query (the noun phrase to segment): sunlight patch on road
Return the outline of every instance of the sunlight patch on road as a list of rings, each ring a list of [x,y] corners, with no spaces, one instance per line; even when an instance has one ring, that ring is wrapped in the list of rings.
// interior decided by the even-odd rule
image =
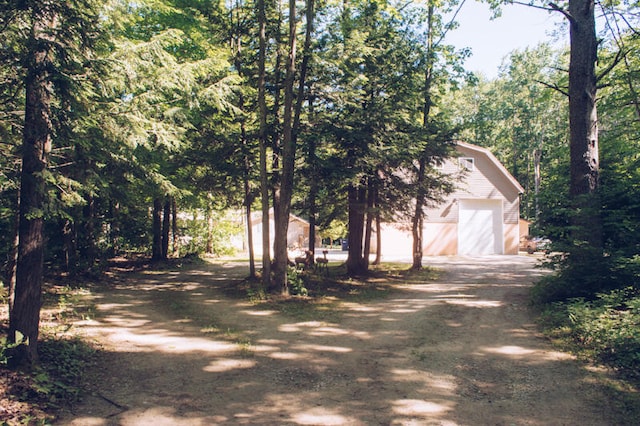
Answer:
[[[331,326],[325,322],[315,321],[307,321],[309,322],[304,322],[285,324],[280,325],[278,329],[281,332],[295,333],[302,332],[306,333],[310,335],[319,337],[324,336],[343,336],[347,335],[356,338],[361,338],[365,339],[370,337],[370,334],[366,332],[347,329]]]
[[[184,413],[177,413],[175,408],[171,407],[150,407],[152,408],[131,410],[120,417],[117,424],[121,426],[138,426],[143,425],[166,426],[203,426],[217,423],[215,418],[206,418],[189,416]]]
[[[295,360],[300,359],[303,357],[299,354],[290,352],[273,352],[267,355],[272,359],[285,360]]]
[[[442,414],[451,410],[451,402],[442,402],[438,403],[436,402],[412,399],[402,399],[394,402],[393,410],[395,413],[407,416],[430,416],[436,414]]]
[[[453,394],[457,387],[454,376],[440,376],[413,369],[392,369],[390,373],[394,374],[394,380],[400,382],[415,382],[417,379],[423,382],[425,387],[429,389],[439,389],[447,394]]]
[[[106,419],[99,417],[78,417],[65,424],[68,426],[101,426],[109,424]]]
[[[480,347],[480,352],[497,355],[501,355],[512,358],[519,359],[535,360],[535,362],[540,362],[557,361],[573,359],[572,355],[560,352],[525,348],[520,346],[510,346],[491,347]]]
[[[503,346],[499,347],[492,347],[494,348],[489,347],[481,348],[485,352],[504,355],[513,356],[531,355],[538,351],[525,348],[518,346]]]
[[[504,306],[503,302],[495,300],[460,300],[450,299],[445,302],[453,305],[459,305],[468,307],[481,308],[496,308]]]
[[[271,316],[276,314],[277,312],[274,310],[262,310],[258,311],[254,310],[242,310],[241,313],[252,316]]]
[[[252,351],[264,353],[265,352],[274,352],[281,348],[271,345],[259,344],[257,345],[252,345],[251,347]]]
[[[147,325],[151,323],[147,316],[139,315],[140,319],[132,318],[133,314],[128,317],[112,316],[104,318],[104,322],[109,324],[110,326],[121,327],[142,327]]]
[[[292,416],[292,420],[297,424],[304,425],[326,425],[324,426],[355,424],[355,419],[351,419],[342,415],[334,413],[325,408],[320,407],[318,408],[313,408],[304,412],[299,413]]]
[[[241,369],[246,369],[255,367],[257,363],[255,360],[249,359],[222,359],[211,362],[210,364],[203,368],[203,371],[217,373],[221,373]]]
[[[294,345],[294,349],[311,352],[324,352],[345,353],[353,352],[352,348],[336,346],[332,346],[311,344],[305,344],[301,345]]]
[[[222,353],[236,351],[237,347],[235,344],[198,338],[178,336],[171,335],[170,332],[163,330],[153,330],[155,331],[144,330],[144,334],[133,333],[126,329],[119,328],[114,330],[110,335],[110,339],[115,343],[119,351],[161,352],[180,353],[184,353],[196,351]],[[161,333],[166,331],[166,335]]]

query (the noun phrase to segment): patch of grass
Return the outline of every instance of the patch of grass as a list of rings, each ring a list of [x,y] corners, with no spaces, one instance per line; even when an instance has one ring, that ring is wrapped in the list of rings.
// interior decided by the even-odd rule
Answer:
[[[73,321],[80,320],[86,320],[95,317],[95,306],[90,299],[91,292],[87,288],[55,285],[57,286],[46,286],[43,295],[43,307],[42,316],[46,320],[48,314],[50,319],[60,326],[69,326]]]
[[[342,314],[340,303],[345,302],[365,303],[389,297],[396,290],[394,286],[400,282],[405,283],[416,284],[429,282],[437,276],[438,272],[430,268],[424,268],[420,270],[409,270],[407,264],[401,263],[384,263],[380,265],[372,265],[369,275],[365,277],[353,278],[347,276],[344,265],[330,265],[328,274],[312,271],[298,272],[295,278],[304,282],[295,284],[307,289],[305,297],[294,296],[286,298],[270,297],[264,293],[260,293],[261,297],[255,298],[254,287],[249,286],[247,292],[253,303],[261,307],[278,311],[283,314],[301,321],[314,321],[339,322]]]
[[[213,324],[212,324],[201,328],[200,331],[201,332],[204,334],[216,334],[220,332],[220,328],[217,326]]]
[[[274,310],[290,318],[303,322],[311,321],[332,322],[338,322],[341,317],[341,312],[335,299],[324,297],[310,298],[293,297],[282,299],[269,299],[262,302],[259,307]]]
[[[242,358],[251,358],[255,356],[255,354],[253,346],[250,340],[245,338],[243,338],[236,341],[236,344],[239,348],[239,353]]]
[[[348,294],[344,296],[344,300],[346,301],[363,303],[388,297],[394,290],[390,286],[377,284],[367,284],[369,285],[354,286],[350,289]]]

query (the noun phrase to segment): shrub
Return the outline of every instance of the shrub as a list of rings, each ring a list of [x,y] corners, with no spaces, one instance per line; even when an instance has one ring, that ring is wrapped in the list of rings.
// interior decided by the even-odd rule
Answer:
[[[580,356],[613,368],[627,378],[640,382],[640,292],[632,287],[599,294],[594,300],[587,300],[583,298],[573,299],[566,302],[547,305],[541,318],[547,334],[553,338],[559,338]]]
[[[308,291],[305,285],[304,274],[300,273],[294,268],[290,267],[287,272],[287,280],[289,284],[290,294],[295,295],[308,296]]]
[[[618,370],[633,379],[640,379],[640,293],[631,288],[598,295],[597,300],[587,301],[583,299],[576,299],[567,304],[567,312],[573,337],[582,345],[584,349],[592,353],[595,359]]]
[[[579,298],[593,300],[600,294],[628,287],[640,288],[640,256],[635,256],[630,258],[612,254],[604,255],[583,250],[569,254],[550,257],[546,265],[554,268],[556,273],[543,278],[533,289],[532,298],[535,303],[542,304]]]

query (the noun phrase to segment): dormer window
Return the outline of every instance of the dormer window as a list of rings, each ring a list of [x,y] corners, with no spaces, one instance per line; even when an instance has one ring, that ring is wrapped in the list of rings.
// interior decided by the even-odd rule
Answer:
[[[474,158],[470,157],[459,157],[459,165],[460,169],[464,169],[469,171],[473,171],[474,169]]]

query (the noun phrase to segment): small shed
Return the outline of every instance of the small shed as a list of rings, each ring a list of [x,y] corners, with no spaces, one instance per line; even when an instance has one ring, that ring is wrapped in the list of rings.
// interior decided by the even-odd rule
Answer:
[[[309,242],[309,231],[310,227],[309,222],[295,215],[290,214],[287,236],[288,247],[293,250],[304,250],[308,248]],[[253,212],[251,223],[252,228],[254,247],[256,254],[262,254],[262,237],[263,229],[261,212]],[[271,247],[273,247],[275,228],[273,209],[269,210],[269,234]]]

